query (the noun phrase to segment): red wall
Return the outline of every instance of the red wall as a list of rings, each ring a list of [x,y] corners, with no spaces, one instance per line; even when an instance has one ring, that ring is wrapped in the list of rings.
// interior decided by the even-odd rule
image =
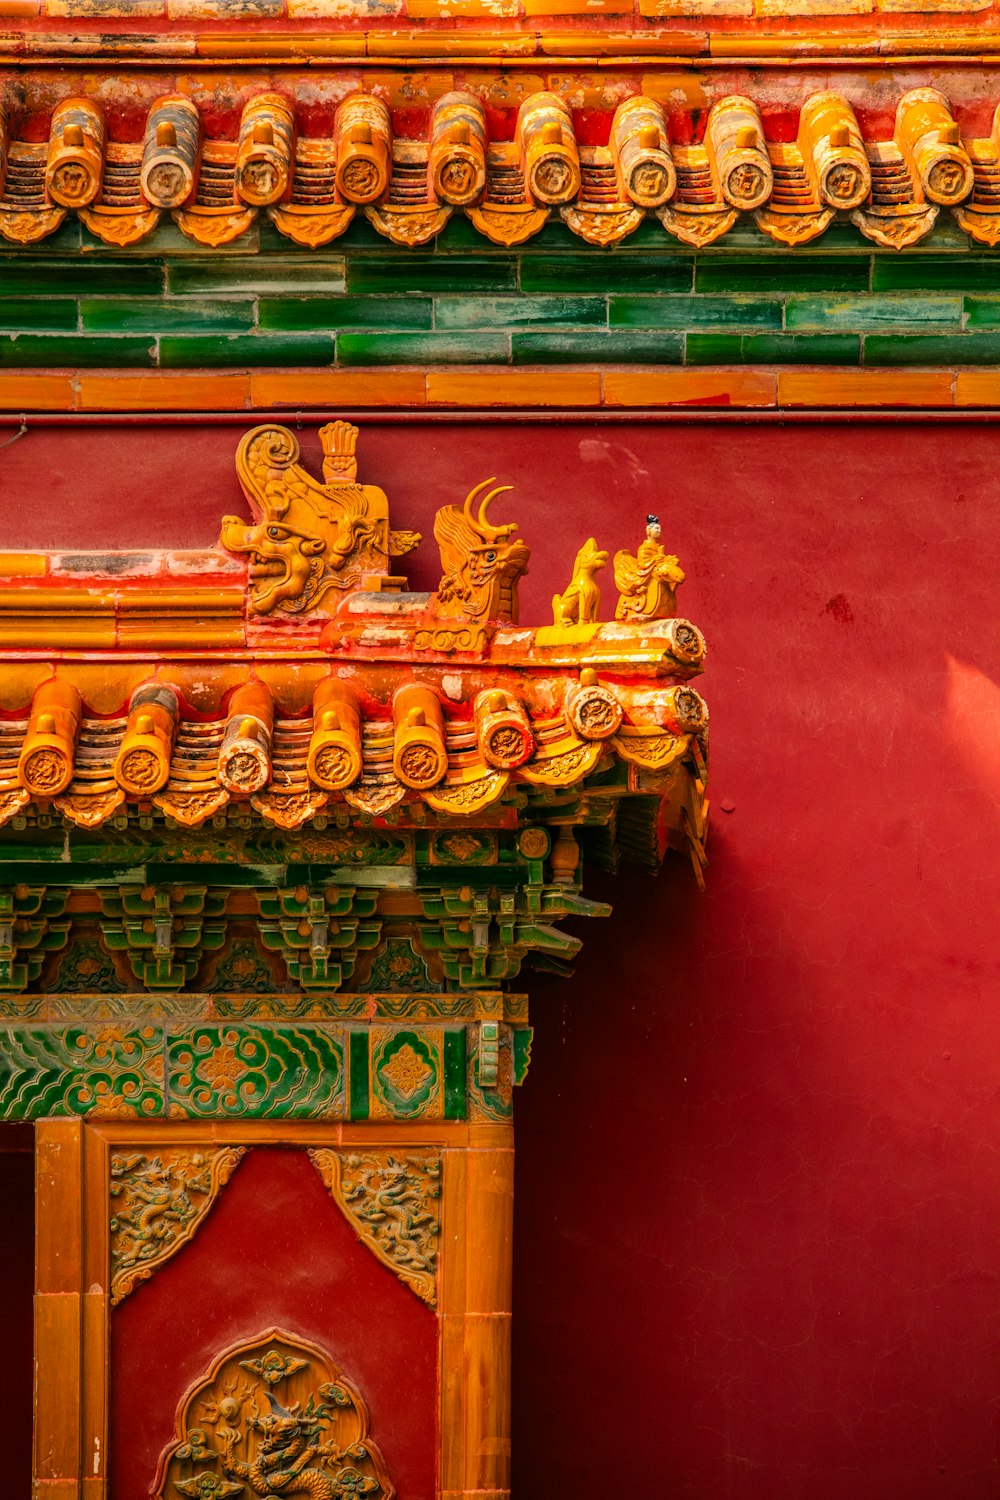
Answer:
[[[703,425],[389,426],[364,422],[360,475],[389,491],[396,524],[429,527],[432,509],[493,472],[519,485],[496,515],[518,514],[535,556],[522,596],[526,621],[542,620],[580,542],[593,530],[605,548],[639,541],[646,509],[656,510],[689,575],[681,603],[711,642],[703,689],[712,709],[714,822],[708,892],[700,896],[679,860],[659,879],[590,876],[589,891],[617,904],[609,924],[580,924],[587,945],[577,980],[532,979],[535,1059],[518,1104],[515,1398],[515,1500],[620,1492],[705,1500],[987,1500],[998,1480],[997,1341],[1000,1334],[998,834],[1000,830],[1000,643],[996,538],[1000,432],[985,425]],[[5,451],[5,483],[17,463],[30,493],[7,544],[179,541],[210,543],[220,511],[235,507],[231,460],[238,428],[167,429],[106,435],[40,430]],[[434,547],[425,544],[419,582],[434,583]],[[44,505],[47,454],[63,476]]]

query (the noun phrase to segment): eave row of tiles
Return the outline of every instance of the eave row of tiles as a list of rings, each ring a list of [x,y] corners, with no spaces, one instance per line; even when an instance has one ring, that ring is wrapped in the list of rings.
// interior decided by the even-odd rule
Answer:
[[[46,239],[74,210],[93,233],[113,247],[140,243],[170,213],[186,236],[210,249],[243,235],[262,211],[291,241],[311,249],[336,240],[360,211],[390,241],[410,246],[431,242],[455,212],[463,212],[486,238],[509,247],[529,240],[556,213],[584,240],[600,246],[621,242],[651,214],[679,241],[699,248],[720,238],[745,215],[776,242],[796,246],[814,239],[846,215],[876,244],[902,249],[929,234],[941,208],[950,208],[969,236],[992,247],[1000,238],[1000,108],[988,136],[966,139],[943,92],[924,86],[899,95],[891,136],[865,137],[849,100],[832,90],[813,94],[802,104],[795,140],[770,140],[755,100],[735,93],[712,103],[700,141],[693,127],[683,144],[659,101],[638,92],[623,100],[609,119],[608,145],[585,144],[565,97],[548,89],[528,94],[518,108],[512,139],[494,139],[484,99],[470,91],[452,91],[435,100],[422,138],[406,134],[406,120],[377,94],[357,89],[344,94],[327,136],[300,133],[295,99],[276,92],[261,93],[244,104],[236,139],[211,139],[200,107],[181,92],[163,96],[148,110],[142,141],[116,141],[98,100],[80,95],[62,100],[52,111],[48,140],[18,139],[15,114],[5,117],[0,144],[0,235],[23,245]]]

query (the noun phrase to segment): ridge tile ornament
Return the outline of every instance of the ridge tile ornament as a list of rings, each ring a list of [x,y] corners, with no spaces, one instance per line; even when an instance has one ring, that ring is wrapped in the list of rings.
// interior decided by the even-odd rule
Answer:
[[[406,99],[413,77],[396,69],[381,76],[379,93],[317,58],[309,65],[338,101],[331,128],[296,132],[295,118],[311,120],[315,86],[292,79],[285,95],[221,82],[211,102],[179,91],[150,99],[145,77],[99,76],[86,80],[93,95],[54,99],[47,142],[38,139],[44,111],[0,115],[0,236],[33,245],[61,228],[69,212],[113,250],[138,245],[169,215],[184,235],[210,252],[244,237],[261,217],[308,252],[344,235],[356,215],[402,248],[429,244],[454,215],[465,215],[477,233],[506,248],[525,243],[557,215],[582,240],[604,248],[638,231],[647,216],[687,247],[705,247],[727,234],[743,216],[774,242],[792,248],[822,236],[839,218],[887,249],[914,245],[931,231],[942,209],[951,209],[958,223],[976,241],[995,245],[1000,213],[994,192],[1000,125],[993,119],[988,133],[965,139],[965,100],[956,105],[929,83],[913,88],[913,71],[886,86],[896,114],[861,110],[865,135],[851,100],[871,87],[844,81],[843,91],[797,92],[785,79],[761,80],[758,99],[728,91],[716,68],[698,80],[699,110],[664,109],[669,73],[626,68],[602,89],[593,75],[562,71],[519,81],[515,98],[501,68],[470,70],[462,86],[435,97],[432,108],[389,108],[381,91]],[[313,589],[326,588],[336,569],[336,553],[302,555]],[[569,100],[588,96],[588,120],[602,122],[578,140]],[[143,138],[120,138],[119,112],[131,120],[145,92]],[[767,137],[768,120],[798,117],[795,139]],[[750,75],[734,64],[728,89],[745,86]],[[282,602],[262,571],[259,596]],[[513,133],[494,130],[497,117],[513,114]],[[231,121],[228,138],[219,138],[219,119]]]

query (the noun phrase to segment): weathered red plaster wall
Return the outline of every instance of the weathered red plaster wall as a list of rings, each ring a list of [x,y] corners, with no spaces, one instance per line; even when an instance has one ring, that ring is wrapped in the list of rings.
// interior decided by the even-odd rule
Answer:
[[[433,508],[492,472],[519,485],[510,503],[536,553],[523,593],[525,620],[542,620],[580,542],[593,530],[604,547],[637,542],[646,509],[655,509],[689,572],[681,603],[711,641],[704,690],[712,708],[714,820],[708,893],[700,897],[679,860],[659,879],[590,876],[589,889],[618,907],[608,925],[579,924],[588,946],[575,983],[533,978],[533,1070],[518,1102],[515,1397],[515,1500],[623,1492],[706,1500],[984,1500],[996,1490],[1000,1242],[998,833],[1000,829],[1000,638],[996,575],[1000,433],[991,426],[419,426],[365,424],[361,475],[389,490],[396,524],[429,527]],[[211,543],[220,511],[237,507],[230,460],[239,428],[163,429],[126,435],[35,433],[5,451],[5,482],[15,466],[38,503],[19,512],[8,544]],[[48,453],[62,465],[47,515],[42,484]],[[413,581],[434,584],[436,555],[429,544]]]

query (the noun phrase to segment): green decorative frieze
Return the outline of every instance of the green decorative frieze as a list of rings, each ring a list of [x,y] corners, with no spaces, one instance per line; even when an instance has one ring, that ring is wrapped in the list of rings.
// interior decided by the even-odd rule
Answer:
[[[104,1025],[98,1028],[43,1026],[15,1026],[0,1028],[0,1120],[22,1120],[74,1114],[102,1117],[151,1117],[165,1113],[163,1031],[155,1026]]]
[[[168,1038],[168,1056],[170,1108],[171,1115],[221,1116],[248,1115],[258,1118],[342,1118],[345,1113],[344,1037],[341,1029],[314,1026],[265,1028],[234,1026],[203,1027]]]

